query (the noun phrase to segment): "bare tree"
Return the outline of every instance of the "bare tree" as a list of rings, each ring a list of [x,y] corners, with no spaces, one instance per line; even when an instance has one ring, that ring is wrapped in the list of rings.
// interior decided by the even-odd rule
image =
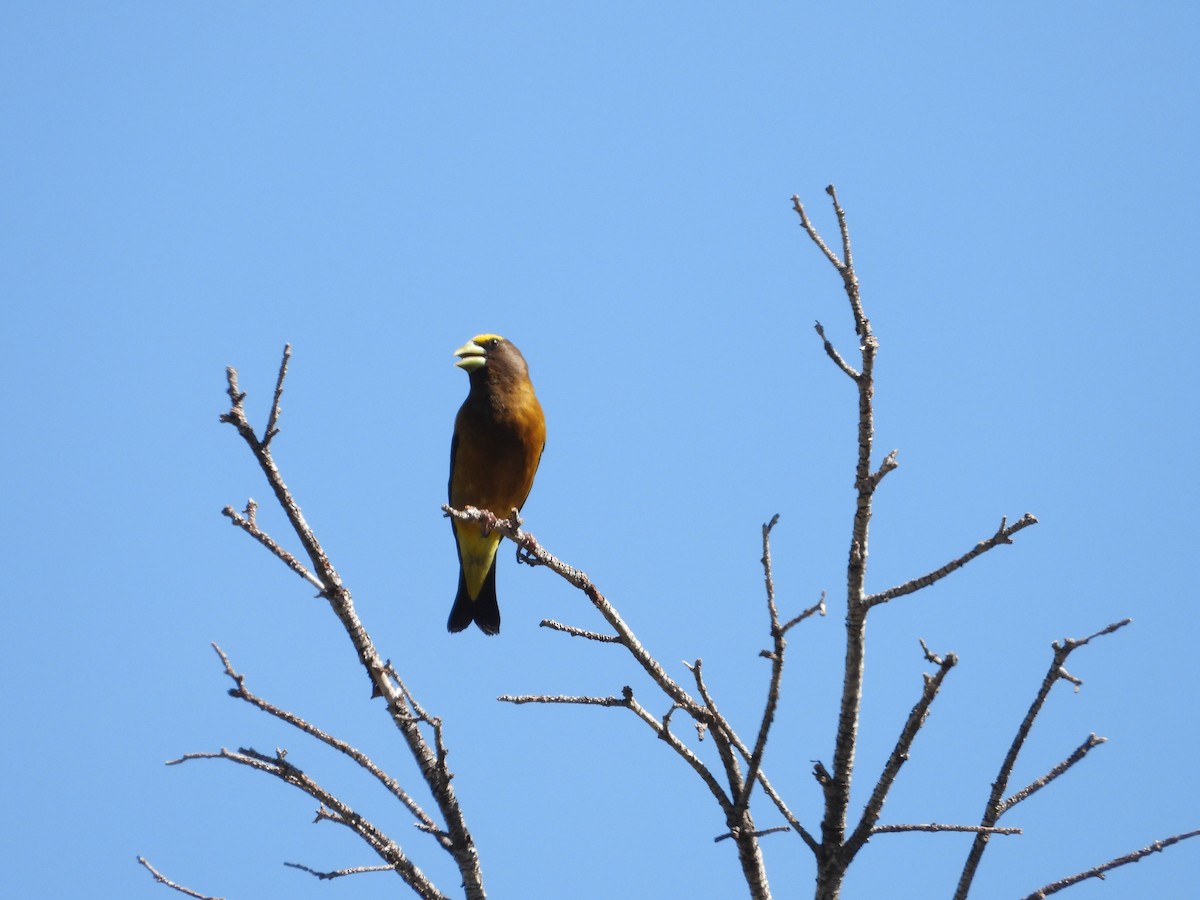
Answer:
[[[812,773],[825,801],[820,826],[804,826],[768,777],[765,764],[785,670],[788,634],[814,615],[828,612],[825,593],[808,608],[781,614],[775,598],[770,540],[778,515],[761,527],[768,646],[758,654],[769,662],[762,712],[753,734],[742,737],[719,708],[699,658],[687,666],[686,686],[667,672],[587,574],[558,559],[525,530],[516,511],[442,508],[446,515],[496,530],[516,544],[521,561],[552,570],[581,592],[612,629],[606,634],[547,619],[540,624],[554,632],[623,648],[663,696],[637,697],[628,685],[607,696],[503,695],[498,700],[514,704],[576,705],[627,709],[692,770],[718,807],[724,829],[715,840],[733,840],[750,898],[764,900],[772,896],[760,844],[763,837],[787,832],[814,855],[816,900],[838,900],[848,869],[872,836],[902,832],[966,832],[975,835],[952,896],[968,898],[983,854],[992,836],[1021,834],[1019,828],[998,826],[1001,817],[1054,781],[1106,740],[1093,734],[1035,781],[1009,794],[1012,771],[1048,695],[1059,682],[1082,683],[1065,668],[1071,653],[1130,624],[1125,618],[1082,638],[1056,641],[1045,676],[1002,759],[977,823],[880,823],[883,806],[944,683],[958,661],[953,653],[940,655],[920,641],[931,669],[877,777],[856,776],[868,616],[876,609],[924,590],[1038,522],[1028,513],[1011,523],[1004,517],[995,532],[936,569],[876,593],[867,590],[870,527],[876,488],[899,465],[896,449],[876,461],[873,402],[878,341],[862,304],[846,217],[833,186],[828,187],[841,241],[839,254],[822,238],[797,196],[791,199],[802,228],[840,276],[860,346],[853,363],[832,344],[819,321],[814,327],[827,356],[857,389],[857,450],[854,468],[855,498],[848,551],[845,616],[843,684],[831,757],[814,763]],[[234,426],[255,458],[309,560],[297,559],[257,526],[253,500],[240,513],[227,506],[223,514],[319,591],[336,615],[415,762],[419,778],[435,800],[437,818],[424,810],[401,784],[355,748],[251,692],[226,655],[213,645],[233,686],[229,693],[339,751],[378,780],[417,820],[417,827],[455,860],[467,899],[486,897],[474,844],[453,788],[441,720],[425,711],[390,664],[383,662],[355,611],[351,596],[284,483],[271,454],[291,348],[285,348],[267,426],[259,439],[246,418],[235,369],[226,371],[231,407],[221,420]],[[319,801],[318,817],[350,828],[377,854],[383,864],[322,873],[291,862],[287,864],[325,879],[379,870],[393,870],[422,898],[444,897],[400,845],[286,759],[286,751],[222,750],[188,754],[170,763],[221,758],[277,777]],[[1028,898],[1042,898],[1200,834],[1194,831],[1178,834],[1036,889]],[[205,896],[170,881],[138,857],[159,882],[196,898]],[[710,740],[719,765],[706,764],[695,744]],[[852,810],[852,789],[867,799]],[[661,716],[650,711],[655,704],[667,707]]]

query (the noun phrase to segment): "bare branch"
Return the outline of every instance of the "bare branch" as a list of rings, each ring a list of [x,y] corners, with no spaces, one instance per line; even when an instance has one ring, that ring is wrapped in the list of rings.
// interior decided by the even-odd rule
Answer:
[[[897,459],[898,453],[898,449],[893,449],[885,458],[881,464],[879,469],[871,475],[873,485],[877,487],[884,477],[890,472],[898,468],[899,464]]]
[[[793,831],[800,837],[814,854],[818,852],[820,846],[816,839],[803,826],[765,776],[760,769],[758,781],[766,795],[772,802]]]
[[[1001,802],[1001,814],[1029,797],[1064,773],[1070,768],[1085,757],[1090,750],[1106,742],[1106,738],[1097,736],[1093,733],[1069,756],[1044,775]]]
[[[172,765],[198,759],[223,759],[272,775],[311,796],[323,805],[317,819],[325,818],[347,827],[361,838],[424,900],[446,900],[446,898],[393,840],[298,768],[286,761],[286,751],[277,750],[273,757],[245,747],[235,752],[222,748],[218,753],[190,753],[167,763]]]
[[[764,582],[769,618],[772,634],[778,630],[779,618],[776,604],[772,565],[770,553],[770,533],[780,520],[780,515],[776,512],[769,521],[762,526],[763,555],[760,561],[764,571]]]
[[[432,819],[400,785],[398,781],[380,768],[364,753],[297,716],[276,706],[252,693],[245,685],[245,676],[235,671],[228,657],[218,645],[213,642],[212,646],[224,665],[225,674],[237,685],[229,691],[230,696],[242,700],[296,728],[344,754],[373,776],[417,818],[421,829],[436,836],[444,849],[451,850],[449,839],[437,827]]]
[[[831,184],[826,187],[826,192],[830,197],[833,203],[841,237],[843,250],[844,268],[853,269],[853,259],[849,231],[846,216],[838,201],[835,186]]]
[[[498,518],[493,512],[469,507],[459,510],[443,504],[442,511],[457,520],[484,523],[516,543],[528,562],[548,567],[584,593],[616,633],[617,641],[626,647],[638,663],[673,702],[672,711],[676,708],[683,709],[703,728],[717,723],[708,705],[701,705],[669,675],[644,647],[617,612],[585,573],[562,562],[538,544],[534,537],[521,529],[515,516],[507,520]],[[632,698],[632,691],[627,691],[628,706],[683,758],[700,776],[725,811],[731,808],[723,790],[700,760],[670,732],[668,725],[670,713],[661,724]],[[549,695],[500,698],[512,702],[579,702],[591,705],[618,706],[614,698],[556,698]],[[812,846],[816,845],[795,819],[760,770],[759,780],[788,820]],[[722,718],[722,732],[746,759],[750,754],[727,723]]]
[[[1052,643],[1053,656],[1041,685],[1028,711],[1019,726],[994,782],[979,823],[986,827],[992,827],[1009,807],[1002,800],[1018,757],[1037,717],[1055,684],[1064,678],[1064,663],[1074,650],[1087,644],[1093,639],[1110,634],[1129,624],[1132,620],[1125,618],[1081,639],[1066,639]],[[973,843],[954,894],[955,900],[966,900],[987,843],[987,834],[980,834]]]
[[[264,433],[263,446],[267,447],[278,432],[277,425],[280,413],[280,406],[284,383],[291,354],[291,348],[290,343],[285,345],[276,384],[272,407]]]
[[[842,260],[830,249],[809,218],[803,205],[798,195],[793,195],[791,199],[795,210],[800,217],[801,225],[809,236],[834,267],[840,271],[844,268]]]
[[[621,640],[619,636],[590,631],[563,624],[551,619],[544,619],[540,622],[540,626],[565,633],[574,637],[579,637],[602,643],[615,643],[620,644]]]
[[[267,479],[268,483],[310,559],[316,577],[335,611],[341,616],[344,606],[352,606],[348,592],[342,585],[341,580],[284,482],[267,445],[259,441],[246,417],[243,402],[246,394],[238,389],[236,369],[227,367],[228,392],[233,401],[230,410],[221,416],[221,421],[232,424],[249,447]],[[232,509],[227,507],[225,513],[227,517]],[[286,367],[281,366],[281,378]],[[282,381],[276,389],[282,390]]]
[[[245,517],[238,513],[230,506],[226,506],[221,512],[236,526],[241,528],[265,547],[274,555],[280,559],[293,571],[302,577],[323,594],[325,589],[320,580],[289,552],[282,547],[256,525],[254,518],[254,512],[257,508],[252,499],[247,505]]]
[[[738,860],[752,900],[770,900],[770,889],[767,882],[767,871],[763,863],[762,848],[758,843],[758,831],[749,810],[750,782],[746,781],[740,768],[736,749],[745,755],[745,748],[733,728],[719,712],[704,683],[700,660],[696,659],[692,672],[710,715],[708,720],[695,715],[697,732],[703,733],[703,727],[712,726],[713,742],[724,769],[729,799],[715,797],[725,815],[725,822],[731,837],[738,848]]]
[[[697,686],[697,690],[704,702],[704,706],[708,714],[705,718],[711,720],[708,724],[717,724],[724,729],[727,734],[733,732],[732,726],[728,723],[717,709],[715,701],[710,694],[703,677],[703,660],[698,658],[692,663],[683,662],[684,666],[692,673]]]
[[[700,758],[670,730],[670,719],[674,711],[680,707],[674,704],[661,720],[654,717],[635,699],[632,689],[627,686],[623,690],[624,704],[682,759],[698,776],[723,809],[727,808],[729,801],[722,787]]]
[[[861,377],[859,372],[850,365],[845,360],[829,340],[826,335],[822,325],[819,321],[815,323],[815,329],[822,340],[825,351],[831,360],[846,374],[852,379],[856,381]]]
[[[781,630],[785,633],[798,624],[816,614],[818,614],[823,617],[827,614],[826,599],[826,592],[822,591],[819,601],[796,616],[781,625]]]
[[[258,441],[244,414],[243,402],[247,394],[241,391],[238,382],[237,370],[230,366],[226,368],[227,387],[226,392],[230,396],[231,406],[230,412],[223,414],[219,417],[221,422],[231,424],[235,426],[244,439],[257,445]]]
[[[1132,618],[1126,618],[1110,624],[1102,629],[1082,639],[1065,638],[1060,646],[1057,641],[1052,646],[1057,650],[1064,649],[1063,660],[1073,650],[1090,643],[1093,639],[1111,634],[1132,623]]]
[[[710,713],[665,672],[657,661],[653,659],[612,606],[585,573],[564,563],[540,545],[533,536],[509,520],[498,519],[489,511],[469,507],[460,511],[443,504],[444,515],[463,521],[489,523],[502,535],[517,544],[536,564],[546,566],[583,592],[617,633],[617,641],[627,647],[641,666],[672,701],[672,709],[661,722],[645,710],[633,697],[631,689],[627,694],[628,707],[674,749],[703,780],[715,797],[723,797],[723,789],[699,759],[669,729],[669,719],[674,709],[683,709],[698,722],[706,723]],[[802,826],[760,768],[758,779],[765,792],[793,829],[815,850],[818,844]],[[573,702],[575,698],[557,699],[550,695],[530,695],[519,697],[501,697],[508,702],[535,703]],[[603,697],[599,703],[590,703],[584,698],[577,698],[587,705],[610,706],[624,705]],[[734,744],[745,759],[749,759],[750,752],[733,734]],[[803,613],[788,625],[794,624],[812,613]],[[824,610],[822,602],[813,611]]]
[[[285,866],[305,872],[312,875],[320,880],[330,880],[351,875],[373,872],[392,871],[392,866],[362,866],[322,872],[298,863],[284,862]]]
[[[792,197],[793,207],[801,219],[801,224],[808,235],[821,250],[842,277],[844,289],[850,301],[855,321],[856,333],[865,341],[871,334],[870,324],[864,313],[859,294],[859,286],[854,267],[848,223],[844,209],[840,206],[834,185],[830,184],[825,189],[832,201],[841,239],[843,255],[841,259],[830,249],[814,226],[797,196]]]
[[[791,830],[789,826],[777,826],[769,828],[755,831],[752,836],[756,838],[776,833],[787,832]],[[731,833],[725,833],[714,838],[714,844],[726,840],[738,837]]]
[[[780,517],[777,513],[770,521],[762,526],[762,540],[763,552],[761,563],[763,567],[770,633],[773,639],[773,649],[766,656],[772,662],[765,707],[760,722],[754,748],[749,759],[744,784],[734,803],[735,814],[739,817],[748,810],[750,797],[760,769],[770,729],[774,720],[779,701],[786,645],[785,630],[781,625],[776,604],[770,544],[770,534]]]
[[[770,894],[760,847],[756,836],[758,832],[748,807],[750,789],[753,783],[742,774],[738,760],[738,752],[743,760],[751,756],[732,726],[718,710],[703,678],[702,660],[697,659],[691,669],[708,714],[704,716],[697,715],[697,711],[690,711],[696,721],[698,733],[702,736],[704,728],[711,726],[713,740],[724,770],[729,791],[729,801],[722,795],[716,797],[724,813],[729,831],[737,846],[739,860],[753,900],[769,900]],[[774,665],[782,665],[782,648]]]
[[[1120,857],[1115,858],[1106,863],[1045,886],[1026,896],[1023,900],[1040,900],[1073,885],[1091,878],[1104,879],[1107,872],[1124,865],[1135,863],[1148,856],[1158,853],[1175,844],[1199,836],[1200,830],[1195,830],[1159,840],[1148,846]]]
[[[941,665],[943,661],[942,657],[934,653],[927,645],[923,638],[918,638],[918,640],[923,652],[924,658],[928,661],[936,665]]]
[[[167,878],[160,873],[142,856],[138,856],[137,861],[151,873],[157,882],[197,900],[224,900],[222,898],[205,895],[183,886]]]
[[[733,728],[717,708],[703,677],[703,661],[697,658],[694,663],[688,664],[685,660],[684,665],[691,671],[704,704],[703,715],[697,715],[697,711],[688,711],[697,722],[702,737],[704,728],[711,728],[715,744],[724,769],[730,792],[728,801],[722,796],[719,801],[726,816],[730,818],[735,805],[733,798],[739,798],[745,790],[745,784],[733,751],[735,745],[745,758],[750,755]],[[740,827],[740,819],[730,823],[732,829]]]
[[[830,777],[821,780],[824,796],[821,850],[818,854],[817,898],[837,898],[849,857],[842,854],[860,719],[864,671],[867,606],[865,602],[866,569],[869,552],[869,524],[873,514],[873,494],[882,475],[874,476],[871,470],[874,433],[874,362],[880,346],[862,306],[859,283],[853,264],[847,220],[832,184],[826,190],[832,200],[842,240],[843,256],[840,260],[820,237],[796,196],[792,201],[804,229],[839,272],[860,341],[861,364],[857,372],[837,356],[830,354],[847,375],[853,373],[858,395],[857,454],[854,480],[856,499],[847,565],[846,618],[846,638],[842,690]]]
[[[1002,544],[1012,544],[1011,536],[1030,525],[1037,524],[1038,520],[1031,513],[1026,513],[1019,521],[1010,526],[1006,518],[1002,518],[1000,526],[992,537],[978,543],[972,550],[934,571],[905,583],[866,597],[866,603],[870,606],[875,606],[904,595],[909,594],[929,586],[962,567],[978,556]]]
[[[543,695],[502,695],[497,697],[498,701],[519,705],[531,703],[587,705],[610,707],[629,707],[629,699],[612,696],[606,697],[588,696]]]
[[[843,853],[850,858],[868,841],[874,830],[886,799],[902,766],[909,758],[912,745],[924,722],[946,676],[958,662],[955,653],[950,653],[938,661],[938,672],[933,676],[925,675],[922,695],[911,711],[864,810],[858,825],[847,840]],[[927,659],[933,656],[922,640],[922,645]]]
[[[972,825],[953,825],[934,823],[927,824],[904,824],[878,825],[872,828],[872,835],[879,834],[913,832],[957,832],[1007,836],[1024,834],[1022,829],[1013,827],[988,827]]]
[[[724,811],[731,830],[717,841],[729,836],[737,841],[740,860],[753,896],[769,896],[758,838],[766,834],[789,829],[785,827],[762,830],[754,828],[749,806],[754,785],[760,778],[762,761],[768,737],[778,707],[786,647],[785,635],[788,627],[797,624],[818,608],[823,608],[823,599],[816,607],[797,616],[786,627],[781,624],[776,602],[770,543],[770,534],[780,517],[776,514],[762,526],[763,567],[769,629],[773,648],[760,654],[771,662],[766,700],[753,751],[748,754],[744,745],[731,726],[717,710],[703,682],[700,659],[696,660],[694,672],[698,688],[715,722],[714,739],[724,766],[733,803]],[[733,749],[740,752],[747,765],[745,775],[740,770]],[[797,832],[815,850],[815,841],[797,824]]]
[[[672,701],[689,710],[702,710],[701,706],[670,676],[645,648],[613,607],[585,573],[564,563],[540,546],[534,536],[524,531],[511,520],[497,518],[493,512],[469,507],[460,511],[444,504],[441,508],[446,515],[461,521],[487,523],[496,531],[516,543],[535,564],[546,566],[585,594],[617,634],[620,643],[624,645],[639,664]]]
[[[434,834],[450,852],[459,871],[467,900],[482,900],[485,896],[477,852],[451,782],[453,775],[446,766],[446,751],[441,742],[440,724],[436,718],[412,714],[412,697],[398,680],[394,679],[358,616],[350,590],[345,585],[286,485],[272,456],[269,444],[278,421],[281,397],[290,357],[290,346],[285,349],[276,384],[272,413],[264,439],[260,442],[247,420],[243,403],[246,395],[239,388],[236,369],[229,367],[226,373],[231,407],[220,419],[234,426],[250,450],[309,559],[311,575],[343,627],[372,682],[373,694],[386,699],[388,713],[404,740],[434,798],[445,825],[444,835],[424,820],[418,827]],[[230,518],[250,534],[259,531],[253,521],[253,507],[249,507],[242,523],[234,513]],[[421,728],[422,721],[434,726],[436,746],[431,747]],[[289,564],[293,569],[307,579],[303,566]],[[276,556],[287,562],[284,552],[271,549]]]
[[[433,732],[436,751],[436,774],[438,778],[453,778],[445,764],[448,752],[444,742],[442,721],[440,717],[429,714],[421,705],[415,696],[399,676],[389,660],[385,665],[385,671],[392,680],[402,700],[414,712],[410,720],[415,725],[422,723],[430,726]]]

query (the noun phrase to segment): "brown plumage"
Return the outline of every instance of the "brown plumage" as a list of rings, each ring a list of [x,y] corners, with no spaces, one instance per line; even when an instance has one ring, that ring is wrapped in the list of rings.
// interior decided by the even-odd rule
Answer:
[[[545,419],[529,377],[527,364],[519,350],[504,338],[493,334],[479,334],[454,353],[461,359],[455,364],[469,372],[470,391],[457,415],[451,449],[449,488],[449,504],[458,510],[470,506],[491,511],[500,519],[523,506],[532,486],[545,441]],[[495,585],[497,548],[501,537],[496,533],[483,534],[479,524],[452,520],[460,566],[458,592],[447,623],[449,632],[461,632],[473,621],[488,635],[498,634],[501,623]]]

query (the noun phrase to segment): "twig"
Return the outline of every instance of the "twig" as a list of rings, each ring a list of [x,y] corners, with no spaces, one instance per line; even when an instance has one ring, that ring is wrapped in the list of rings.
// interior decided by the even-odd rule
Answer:
[[[1063,665],[1073,651],[1096,638],[1110,634],[1131,623],[1127,617],[1081,639],[1067,639],[1051,644],[1054,652],[1046,674],[1028,711],[1020,724],[1003,761],[984,808],[980,824],[986,827],[992,827],[1012,804],[1005,805],[1003,798],[1015,764],[1033,725],[1052,689],[1059,680],[1070,680]],[[979,834],[972,844],[954,895],[955,900],[966,900],[987,843],[987,834]]]
[[[871,478],[874,486],[877,486],[888,473],[899,467],[898,458],[898,449],[893,449],[885,458],[877,471],[872,474]]]
[[[197,900],[223,900],[223,898],[216,897],[202,894],[172,881],[161,874],[142,856],[138,856],[137,861],[151,873],[157,882]]]
[[[247,504],[245,516],[235,511],[232,506],[227,506],[221,511],[235,526],[239,527],[269,550],[274,555],[323,594],[325,589],[321,581],[307,569],[304,565],[257,526],[252,512],[256,509],[252,500]]]
[[[1023,900],[1040,900],[1075,884],[1090,878],[1104,879],[1107,872],[1118,867],[1137,862],[1146,857],[1160,852],[1177,843],[1200,835],[1200,830],[1195,830],[1159,840],[1148,846],[1120,857],[1115,858],[1106,863],[1049,884],[1026,896]]]
[[[448,516],[461,521],[487,523],[497,532],[513,541],[540,565],[546,566],[585,594],[617,634],[619,640],[629,651],[639,664],[671,699],[687,709],[700,708],[696,701],[670,676],[645,648],[609,602],[585,573],[562,562],[539,544],[533,536],[508,519],[501,519],[491,512],[470,507],[460,511],[444,504],[441,509]]]
[[[872,828],[872,835],[878,834],[916,832],[928,832],[932,833],[945,832],[970,833],[1007,836],[1023,834],[1023,829],[1014,827],[989,827],[973,825],[954,825],[935,823],[927,824],[903,824],[877,825]]]
[[[261,753],[250,748],[241,748],[234,752],[222,747],[219,752],[189,753],[166,764],[173,765],[200,759],[222,759],[272,775],[316,799],[322,804],[317,820],[327,819],[347,827],[361,838],[424,900],[446,900],[446,898],[393,840],[298,768],[286,760],[286,751],[278,750],[273,756]]]
[[[298,716],[280,708],[251,692],[245,685],[245,676],[235,671],[228,657],[218,645],[213,643],[213,647],[224,665],[225,674],[237,685],[229,691],[230,696],[242,700],[296,728],[344,754],[373,776],[419,820],[419,829],[437,837],[444,849],[451,850],[449,839],[436,825],[432,819],[400,785],[398,781],[380,768],[365,754],[343,741],[327,733]]]
[[[777,833],[787,832],[791,830],[789,826],[775,826],[770,828],[755,831],[752,836],[756,838]],[[714,843],[718,843],[722,841],[737,837],[731,833],[725,833],[714,838]]]
[[[861,377],[859,372],[845,360],[829,340],[826,336],[824,329],[821,323],[818,320],[815,324],[815,329],[817,333],[822,340],[825,351],[829,357],[840,369],[852,379],[857,382]]]
[[[268,446],[273,438],[279,433],[277,425],[280,413],[280,406],[284,383],[291,354],[291,348],[290,343],[285,346],[277,379],[272,406],[262,442],[264,447]]]
[[[322,872],[311,868],[302,864],[290,862],[284,862],[284,866],[296,869],[312,875],[320,880],[330,880],[351,875],[385,871],[391,871],[392,867],[387,865],[379,866],[362,866]]]
[[[775,590],[770,549],[770,533],[780,520],[780,515],[776,512],[769,521],[762,526],[762,535],[763,555],[760,561],[763,568],[765,591],[770,629],[773,636],[779,629],[779,617],[775,599]]]
[[[768,614],[769,631],[773,640],[773,649],[765,654],[771,663],[766,702],[753,749],[749,759],[742,791],[735,797],[734,806],[735,817],[739,818],[748,810],[750,797],[760,769],[770,730],[778,708],[786,647],[785,628],[781,625],[775,599],[775,591],[769,535],[780,519],[776,513],[762,528],[762,563]],[[803,613],[791,622],[798,623],[804,615]]]
[[[628,699],[612,696],[607,697],[589,696],[543,695],[502,695],[497,697],[498,701],[519,705],[531,703],[590,705],[608,707],[629,707],[630,703]]]
[[[1034,515],[1026,513],[1019,521],[1010,526],[1006,518],[1002,518],[1000,526],[992,537],[980,542],[968,552],[938,569],[900,585],[867,597],[866,602],[871,607],[927,587],[947,576],[982,554],[1000,545],[1012,543],[1011,537],[1021,530],[1038,522]]]
[[[925,675],[922,695],[911,711],[863,812],[859,823],[846,842],[843,853],[850,858],[868,841],[874,830],[886,799],[903,765],[909,758],[913,742],[928,716],[930,708],[935,699],[946,676],[958,662],[955,653],[949,653],[939,660],[937,673],[933,676]],[[933,656],[922,640],[926,658]]]
[[[806,619],[814,615],[818,614],[823,617],[827,614],[826,599],[826,592],[822,591],[818,602],[812,606],[804,610],[796,616],[781,625],[781,629],[785,633]]]
[[[1002,801],[1000,805],[1002,814],[1012,807],[1026,799],[1066,772],[1071,767],[1084,758],[1089,751],[1099,745],[1106,742],[1106,738],[1097,736],[1093,733],[1069,756],[1041,777]]]
[[[657,719],[636,700],[631,689],[626,686],[624,693],[629,709],[655,733],[657,737],[669,746],[698,776],[719,804],[724,805],[728,802],[721,785],[695,753],[680,740],[669,728],[671,714],[679,707],[675,705],[665,714],[661,721]]]
[[[602,643],[613,643],[620,644],[621,640],[619,636],[590,631],[563,624],[551,619],[544,619],[540,622],[540,626],[565,633],[574,637],[579,637]]]
[[[703,660],[698,658],[692,663],[683,662],[684,666],[692,673],[699,694],[704,702],[704,708],[708,713],[700,718],[707,719],[706,724],[719,726],[726,735],[732,734],[734,730],[717,708],[715,702],[708,689],[703,676]]]
[[[696,721],[698,732],[702,736],[705,728],[710,728],[714,744],[723,768],[728,791],[714,795],[723,812],[729,832],[736,845],[740,864],[749,889],[751,898],[769,900],[770,896],[761,850],[757,837],[759,833],[748,807],[749,792],[752,784],[741,771],[736,750],[746,757],[746,748],[731,725],[717,708],[703,677],[702,660],[696,659],[693,665],[684,664],[692,671],[698,691],[703,699],[707,715],[702,716],[693,710],[689,711]],[[780,653],[777,665],[782,664],[782,653]]]
[[[838,202],[835,185],[831,184],[826,187],[826,192],[832,201],[842,241],[844,269],[853,270],[853,258],[850,237],[846,215]]]
[[[411,691],[395,670],[390,661],[385,664],[385,670],[393,681],[403,700],[413,711],[412,721],[414,725],[421,723],[427,724],[433,730],[438,778],[444,777],[449,778],[453,777],[446,767],[445,762],[448,752],[445,744],[442,721],[440,717],[431,715],[424,709]]]
[[[729,794],[722,793],[716,797],[721,807],[731,834],[737,842],[739,858],[751,890],[751,897],[769,897],[760,849],[756,837],[757,831],[748,808],[750,783],[741,771],[735,749],[743,761],[752,762],[752,756],[730,723],[718,709],[703,677],[703,661],[697,658],[693,664],[683,663],[693,674],[698,690],[705,704],[705,715],[698,715],[696,711],[689,711],[696,721],[698,734],[702,740],[705,729],[710,728],[725,775]]]
[[[795,210],[801,219],[801,225],[809,236],[835,268],[841,271],[844,267],[843,262],[828,246],[809,218],[805,209],[798,195],[793,195],[791,199]]]
[[[657,737],[667,743],[700,777],[714,795],[723,799],[723,790],[701,760],[671,732],[669,725],[671,716],[681,706],[675,703],[661,721],[649,713],[635,698],[631,687],[625,686],[620,697],[529,695],[501,695],[497,700],[517,704],[537,703],[548,704],[588,705],[606,707],[623,707],[629,709],[655,733]]]
[[[831,184],[824,189],[832,201],[841,239],[843,254],[841,260],[826,244],[809,218],[798,196],[792,196],[793,207],[800,217],[802,226],[808,235],[842,276],[844,289],[850,301],[857,334],[865,341],[871,336],[870,322],[865,315],[861,301],[859,285],[853,263],[849,230],[847,217],[838,200],[835,186]]]

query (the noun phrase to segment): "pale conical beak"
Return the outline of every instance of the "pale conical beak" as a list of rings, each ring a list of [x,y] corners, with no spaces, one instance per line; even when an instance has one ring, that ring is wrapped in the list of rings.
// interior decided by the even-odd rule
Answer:
[[[466,371],[471,372],[485,365],[487,360],[485,349],[473,341],[469,341],[461,347],[454,351],[454,355],[460,358],[455,364]]]

